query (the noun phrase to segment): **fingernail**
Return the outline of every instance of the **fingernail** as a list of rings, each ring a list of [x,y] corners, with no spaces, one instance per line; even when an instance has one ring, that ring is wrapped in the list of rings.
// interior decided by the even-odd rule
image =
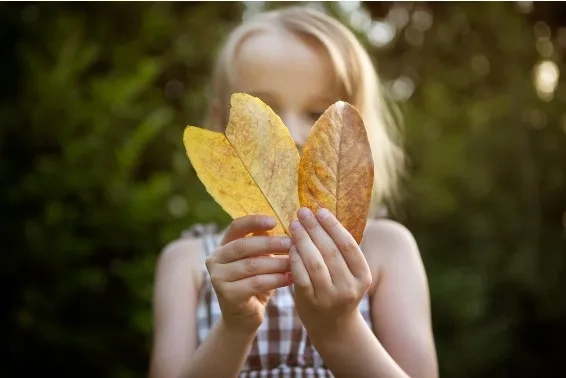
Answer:
[[[287,249],[291,247],[291,243],[292,243],[291,239],[287,237],[283,238],[282,238],[280,242],[282,247]]]
[[[300,208],[298,212],[298,215],[300,219],[307,219],[312,214],[310,210],[311,209],[306,208],[302,207],[304,208]]]
[[[296,231],[300,229],[301,225],[299,221],[297,220],[293,220],[290,225],[290,229],[293,231]]]
[[[263,224],[267,227],[274,227],[276,224],[275,220],[271,217],[264,217],[263,222]]]
[[[317,212],[317,216],[321,219],[325,219],[329,218],[331,214],[328,210],[324,208],[320,208]]]

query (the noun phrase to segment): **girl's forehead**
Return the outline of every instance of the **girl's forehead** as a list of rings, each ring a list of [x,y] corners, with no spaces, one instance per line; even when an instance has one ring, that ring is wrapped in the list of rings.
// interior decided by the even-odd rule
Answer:
[[[270,88],[278,87],[299,86],[303,87],[303,91],[315,90],[313,92],[327,91],[335,85],[336,79],[331,59],[325,48],[319,43],[306,39],[287,31],[269,30],[252,33],[244,39],[237,50],[234,62],[236,69],[236,82],[242,85],[249,85]]]
[[[264,60],[272,60],[274,63],[301,60],[313,61],[313,63],[321,63],[319,61],[330,60],[321,44],[311,39],[307,39],[289,31],[278,29],[272,30],[263,30],[252,32],[242,40],[236,52],[236,60],[243,60],[250,62]]]

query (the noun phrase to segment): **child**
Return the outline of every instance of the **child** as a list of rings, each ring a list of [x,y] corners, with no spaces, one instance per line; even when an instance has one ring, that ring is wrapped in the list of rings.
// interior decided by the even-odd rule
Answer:
[[[291,224],[292,237],[269,237],[263,232],[274,227],[274,220],[262,215],[247,216],[234,220],[224,232],[216,233],[211,226],[196,226],[183,238],[170,244],[161,254],[156,271],[154,312],[155,330],[150,372],[152,378],[215,377],[438,377],[437,364],[431,322],[427,279],[418,248],[411,233],[398,223],[384,219],[369,219],[363,239],[359,246],[335,218],[323,209],[314,214],[309,209],[301,209]],[[214,78],[207,127],[221,132],[228,122],[230,94],[242,91],[260,98],[280,116],[300,150],[312,126],[327,107],[339,100],[348,101],[359,110],[364,120],[374,155],[375,173],[374,213],[379,209],[379,204],[394,195],[403,155],[394,141],[392,118],[387,110],[375,71],[367,54],[351,32],[335,20],[320,12],[294,7],[263,14],[245,22],[233,31],[222,50]],[[281,257],[273,252],[290,252]]]

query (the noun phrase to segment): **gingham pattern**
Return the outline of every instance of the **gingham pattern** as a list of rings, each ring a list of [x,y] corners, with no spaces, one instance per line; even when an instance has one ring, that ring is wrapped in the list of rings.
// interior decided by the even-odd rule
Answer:
[[[267,306],[264,321],[260,327],[254,340],[249,354],[242,368],[239,378],[299,378],[334,377],[325,365],[321,357],[312,344],[295,311],[292,286],[275,290]],[[205,267],[203,267],[203,284],[201,288],[197,313],[198,325],[198,343],[202,343],[215,322],[221,317],[221,312],[217,298]],[[202,239],[206,256],[211,255],[220,242],[222,235],[211,225],[196,225],[186,233]],[[371,328],[370,308],[368,295],[362,299],[359,307],[362,315]]]

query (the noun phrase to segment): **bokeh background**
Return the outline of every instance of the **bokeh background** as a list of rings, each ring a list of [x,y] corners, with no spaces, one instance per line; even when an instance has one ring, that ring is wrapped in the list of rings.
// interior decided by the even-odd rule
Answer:
[[[0,3],[0,145],[1,345],[1,371],[23,376],[53,373],[60,377],[139,377],[147,375],[152,326],[151,300],[155,261],[162,247],[196,222],[216,222],[225,226],[229,219],[204,190],[187,160],[181,138],[184,126],[202,124],[212,63],[219,46],[232,26],[255,12],[284,5],[260,2],[200,3],[4,3]],[[369,51],[392,98],[405,116],[405,144],[410,161],[400,200],[391,216],[410,227],[418,241],[429,277],[436,342],[442,377],[557,377],[563,371],[566,329],[566,74],[566,4],[554,2],[434,3],[307,3],[330,13],[352,28]]]

